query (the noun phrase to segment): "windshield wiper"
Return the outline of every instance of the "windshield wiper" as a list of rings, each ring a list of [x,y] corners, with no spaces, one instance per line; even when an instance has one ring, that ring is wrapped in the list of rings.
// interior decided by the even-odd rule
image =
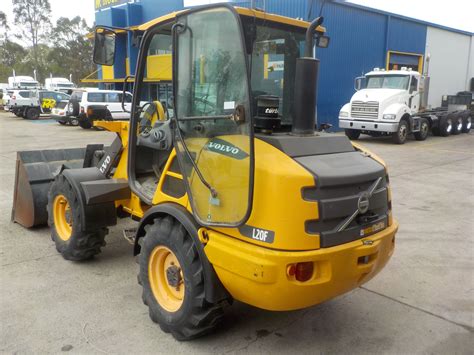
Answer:
[[[207,182],[193,158],[181,134],[181,129],[180,129],[178,120],[176,120],[176,125],[177,135],[182,145],[187,156],[194,168],[201,182],[210,192],[212,198],[210,202],[216,205],[220,204],[217,198],[218,195],[216,190]]]

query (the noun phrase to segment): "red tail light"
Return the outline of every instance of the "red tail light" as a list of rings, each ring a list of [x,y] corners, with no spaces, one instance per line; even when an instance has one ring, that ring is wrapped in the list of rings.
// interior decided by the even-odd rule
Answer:
[[[296,266],[295,279],[302,282],[307,281],[313,276],[313,272],[314,268],[313,262],[305,262],[301,263],[297,263]]]
[[[287,273],[290,278],[294,277],[297,281],[304,282],[309,280],[313,277],[314,269],[314,263],[312,262],[301,262],[303,263],[290,264],[287,269]]]
[[[16,96],[14,95],[10,98],[13,100],[17,99],[16,98]]]

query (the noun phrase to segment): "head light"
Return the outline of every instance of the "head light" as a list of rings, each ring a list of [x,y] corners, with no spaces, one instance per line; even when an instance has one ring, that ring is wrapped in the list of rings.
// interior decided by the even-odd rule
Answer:
[[[383,117],[383,119],[390,120],[394,120],[396,119],[396,115],[394,114],[384,114]]]
[[[348,117],[348,112],[342,111],[340,111],[339,116],[340,117]]]

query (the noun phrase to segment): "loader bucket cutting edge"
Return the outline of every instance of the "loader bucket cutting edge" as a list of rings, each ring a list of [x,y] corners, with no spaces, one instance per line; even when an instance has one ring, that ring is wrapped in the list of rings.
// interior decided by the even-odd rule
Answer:
[[[74,148],[72,149],[44,150],[38,151],[22,151],[17,153],[15,176],[14,198],[13,203],[11,220],[27,228],[46,224],[48,219],[47,208],[49,188],[55,177],[60,172],[62,165],[66,168],[82,168],[83,166],[86,148]]]

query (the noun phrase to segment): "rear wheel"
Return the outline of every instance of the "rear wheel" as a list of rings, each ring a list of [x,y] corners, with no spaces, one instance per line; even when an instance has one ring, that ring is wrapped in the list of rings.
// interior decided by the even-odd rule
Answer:
[[[70,120],[70,124],[73,126],[77,126],[79,125],[79,121],[76,117],[72,117]]]
[[[52,184],[48,196],[48,223],[51,228],[51,235],[58,251],[67,260],[77,261],[89,259],[101,252],[101,247],[105,245],[105,236],[107,233],[107,228],[101,228],[92,232],[86,232],[82,231],[81,214],[81,206],[73,188],[67,179],[61,174],[56,177]]]
[[[81,128],[85,129],[89,129],[93,127],[92,123],[87,116],[82,116],[78,118],[78,124]]]
[[[213,304],[206,301],[204,295],[204,287],[203,268],[195,244],[183,225],[172,217],[168,216],[155,219],[153,223],[145,227],[146,234],[141,240],[141,252],[139,256],[140,271],[138,277],[139,282],[143,288],[142,299],[149,308],[149,314],[151,319],[158,324],[163,331],[169,332],[178,340],[189,340],[203,335],[213,330],[223,317],[222,304]]]
[[[393,132],[392,139],[395,144],[404,144],[406,141],[408,134],[408,124],[406,120],[401,120],[399,124],[399,126],[397,132]]]
[[[58,120],[57,122],[61,125],[66,125],[67,122],[62,120]]]
[[[461,133],[462,131],[463,126],[463,122],[462,115],[461,114],[457,114],[453,116],[452,121],[453,119],[452,133],[453,135],[457,135]]]
[[[416,140],[421,141],[425,140],[427,138],[429,130],[429,125],[428,120],[427,120],[423,118],[421,119],[420,120],[420,129],[419,131],[414,133],[414,136]]]
[[[360,136],[361,132],[359,130],[351,129],[345,129],[345,135],[351,140],[357,140]]]
[[[451,115],[447,115],[440,118],[439,127],[439,135],[443,137],[447,137],[448,136],[452,133],[453,127],[453,122],[452,117]]]
[[[40,110],[39,110],[36,108],[31,108],[26,110],[26,118],[30,120],[37,120],[40,116]]]
[[[470,113],[466,114],[463,119],[463,123],[462,132],[465,133],[469,133],[471,129],[472,125],[472,118]]]

